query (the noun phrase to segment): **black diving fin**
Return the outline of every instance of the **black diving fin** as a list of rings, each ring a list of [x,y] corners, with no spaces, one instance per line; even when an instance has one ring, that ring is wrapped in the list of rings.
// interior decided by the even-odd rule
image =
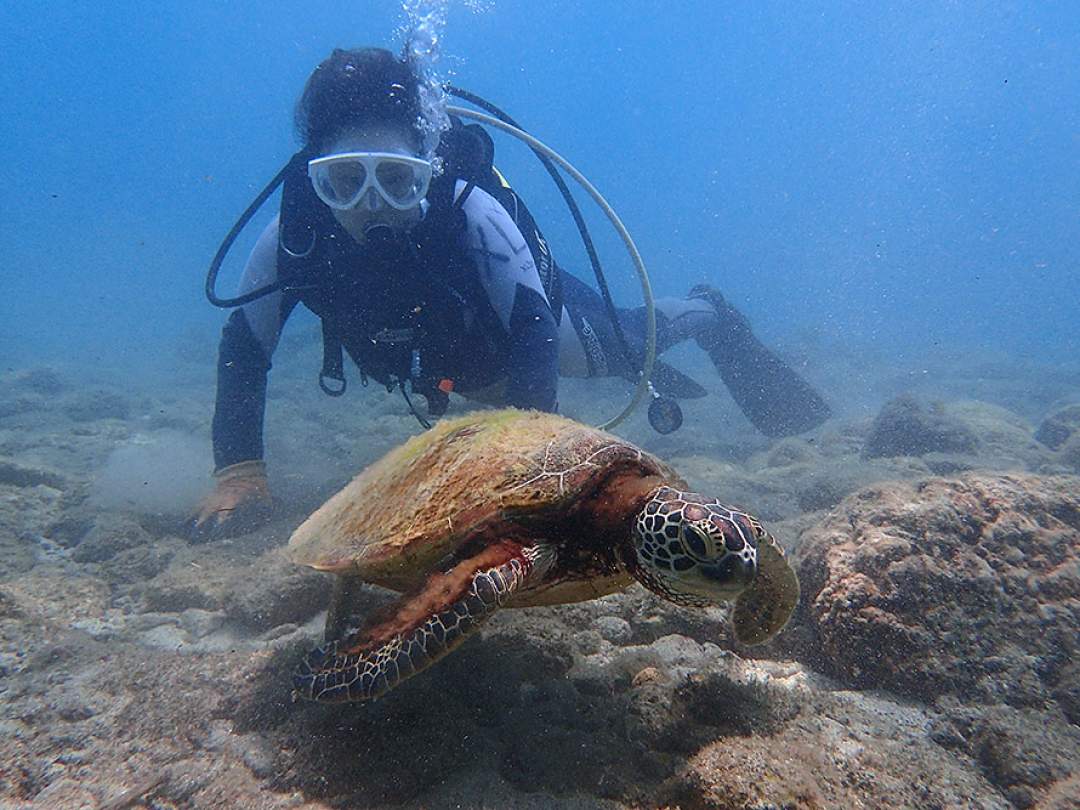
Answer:
[[[654,388],[660,395],[677,399],[699,399],[708,395],[708,391],[687,375],[670,365],[657,359],[653,366],[653,373],[651,379]]]

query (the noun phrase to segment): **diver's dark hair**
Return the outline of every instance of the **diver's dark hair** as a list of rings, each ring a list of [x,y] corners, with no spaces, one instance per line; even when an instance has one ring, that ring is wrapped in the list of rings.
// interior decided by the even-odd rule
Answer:
[[[401,124],[423,141],[419,126],[421,111],[418,78],[410,65],[387,50],[379,48],[363,48],[349,50],[335,49],[330,56],[317,66],[309,78],[295,110],[295,126],[304,146],[318,150],[325,147],[327,141],[344,127],[360,125],[375,121]]]

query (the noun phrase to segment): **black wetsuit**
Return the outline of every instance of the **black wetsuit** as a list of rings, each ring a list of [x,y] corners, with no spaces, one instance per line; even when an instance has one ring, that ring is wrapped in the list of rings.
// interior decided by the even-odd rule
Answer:
[[[637,377],[643,353],[645,321],[643,308],[618,313],[631,358],[616,334],[601,296],[580,279],[559,269],[561,306],[553,312],[525,238],[506,209],[486,191],[474,187],[464,203],[465,227],[445,248],[445,261],[436,268],[391,259],[375,260],[351,242],[335,267],[336,283],[328,286],[341,344],[366,376],[391,387],[408,379],[413,389],[445,399],[439,388],[486,402],[547,411],[557,410],[557,377]],[[658,354],[683,340],[694,339],[707,352],[742,410],[761,431],[774,436],[803,432],[823,422],[830,412],[819,394],[754,337],[745,319],[717,295],[656,300]],[[224,329],[219,353],[217,402],[212,426],[216,469],[262,457],[267,375],[284,323],[299,302],[320,313],[327,307],[286,289],[253,301],[232,314]],[[257,241],[242,277],[240,294],[274,283],[278,277],[278,227],[276,218]],[[705,390],[675,370],[658,363],[653,382],[675,396],[704,396]]]
[[[466,396],[498,384],[500,401],[516,407],[552,411],[556,409],[559,339],[556,321],[525,240],[507,211],[484,190],[474,187],[464,203],[465,226],[453,243],[445,246],[446,264],[437,270],[405,261],[371,260],[360,246],[353,246],[348,261],[356,267],[341,267],[341,283],[333,287],[331,298],[337,312],[344,313],[337,324],[341,343],[365,375],[391,387],[406,379],[430,386],[441,383]],[[297,303],[305,303],[304,293],[285,290],[261,298],[235,311],[225,326],[219,351],[217,400],[213,428],[216,468],[263,457],[262,434],[267,376],[282,327]],[[264,232],[250,255],[241,283],[241,294],[275,281],[278,273],[277,219]]]

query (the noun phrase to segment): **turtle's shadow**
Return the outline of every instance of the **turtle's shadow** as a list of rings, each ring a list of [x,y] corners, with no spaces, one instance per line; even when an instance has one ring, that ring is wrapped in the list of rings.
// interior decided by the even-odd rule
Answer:
[[[563,645],[527,636],[500,633],[482,640],[471,639],[461,650],[372,704],[326,706],[289,702],[289,675],[302,654],[294,649],[276,655],[237,698],[232,715],[237,732],[259,731],[278,744],[277,787],[336,803],[406,802],[470,771],[496,775],[521,791],[628,798],[647,795],[705,744],[728,733],[748,733],[753,722],[745,708],[711,705],[717,690],[710,684],[695,691],[686,684],[631,689],[629,681],[568,678],[572,658]],[[703,714],[731,719],[723,727],[703,724]]]

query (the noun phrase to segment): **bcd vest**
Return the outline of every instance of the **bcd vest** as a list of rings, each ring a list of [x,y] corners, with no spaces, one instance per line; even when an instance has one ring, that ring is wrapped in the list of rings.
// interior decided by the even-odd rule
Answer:
[[[318,383],[327,394],[338,396],[346,391],[342,352],[344,348],[358,366],[365,384],[369,376],[390,389],[410,381],[412,390],[427,397],[430,414],[439,415],[446,408],[450,386],[464,391],[494,383],[505,371],[505,359],[499,355],[501,324],[489,305],[472,263],[462,249],[466,221],[462,206],[474,186],[480,186],[505,206],[528,244],[556,320],[562,311],[558,271],[544,239],[524,203],[492,166],[493,144],[482,127],[462,125],[457,119],[439,144],[445,171],[431,183],[425,218],[407,234],[373,248],[358,246],[316,196],[306,175],[308,152],[295,154],[284,180],[277,257],[279,278],[287,279],[282,291],[320,317],[323,334],[323,365]],[[459,371],[464,366],[486,370],[470,379],[463,378]],[[459,178],[467,184],[455,201],[454,193]],[[459,355],[467,351],[469,363]]]

